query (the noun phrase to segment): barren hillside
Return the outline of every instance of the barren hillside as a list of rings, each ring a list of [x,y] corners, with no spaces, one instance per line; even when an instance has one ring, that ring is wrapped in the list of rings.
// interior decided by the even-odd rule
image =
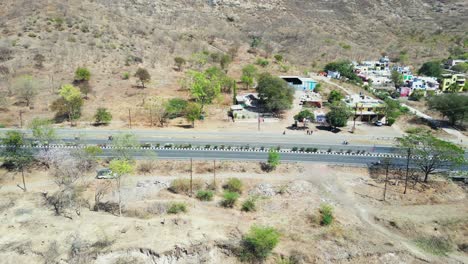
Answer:
[[[386,1],[350,0],[331,1],[327,0],[304,1],[300,0],[193,0],[187,1],[125,0],[2,0],[0,4],[0,91],[3,96],[14,77],[24,73],[31,74],[41,81],[42,94],[36,100],[40,105],[34,105],[36,115],[52,115],[48,111],[58,87],[73,80],[73,73],[78,66],[91,68],[93,93],[87,107],[91,114],[97,106],[106,106],[116,111],[124,109],[126,105],[108,105],[117,100],[123,104],[136,105],[142,99],[126,99],[141,92],[129,90],[133,81],[122,81],[121,77],[124,72],[133,73],[137,67],[146,67],[153,77],[151,86],[166,95],[177,89],[181,73],[173,70],[173,57],[181,56],[187,59],[196,51],[225,52],[235,50],[238,56],[231,65],[228,73],[237,78],[241,65],[250,62],[259,56],[270,56],[278,53],[283,54],[291,66],[290,73],[301,73],[307,70],[318,69],[329,61],[342,58],[361,59],[376,57],[385,52],[395,59],[403,54],[415,65],[433,58],[447,57],[448,49],[465,45],[468,29],[468,2],[460,0],[433,1],[429,0],[390,0]],[[44,55],[44,67],[39,69],[34,67],[37,54]],[[7,115],[0,122],[9,125],[16,119]],[[253,43],[257,48],[254,54],[248,49]],[[11,98],[10,104],[16,104],[16,98]],[[18,112],[14,107],[8,106],[10,111]],[[143,96],[156,93],[152,91]]]

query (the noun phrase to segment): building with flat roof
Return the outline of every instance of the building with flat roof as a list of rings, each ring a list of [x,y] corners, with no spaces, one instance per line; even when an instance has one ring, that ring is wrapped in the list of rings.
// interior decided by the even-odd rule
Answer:
[[[381,100],[372,98],[368,96],[360,94],[347,95],[343,100],[354,112],[356,120],[372,122],[379,120],[384,116],[382,112],[386,104]]]
[[[317,85],[317,81],[307,77],[291,76],[278,76],[285,81],[291,86],[298,90],[309,91],[313,91]]]
[[[454,86],[458,87],[456,91],[457,92],[462,92],[465,85],[466,79],[464,75],[462,74],[442,74],[440,81],[439,80],[440,85],[440,89],[445,92],[445,91],[449,91],[453,88],[450,88]]]

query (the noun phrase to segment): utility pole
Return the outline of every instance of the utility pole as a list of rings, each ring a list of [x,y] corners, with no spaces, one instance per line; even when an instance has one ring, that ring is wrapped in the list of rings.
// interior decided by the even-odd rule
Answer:
[[[406,173],[405,182],[405,186],[403,194],[406,194],[407,190],[408,179],[409,175],[409,165],[411,153],[411,149],[409,148],[408,148],[407,152],[407,156]]]
[[[132,127],[131,112],[131,111],[130,107],[128,110],[129,120],[129,126],[131,130]]]
[[[193,161],[191,157],[190,159],[190,197],[192,197],[193,191]]]
[[[152,111],[151,107],[149,110],[150,114],[150,127],[154,126],[153,125]]]
[[[213,160],[213,170],[214,174],[213,177],[214,175],[213,183],[215,189],[216,187],[216,160]]]
[[[258,116],[257,120],[258,118],[258,131],[260,131],[260,115],[259,113],[257,114]]]
[[[388,161],[386,161],[384,165],[385,165],[386,174],[385,179],[384,191],[383,196],[383,201],[385,201],[386,197],[387,185],[388,181],[388,177],[389,167],[390,165]]]
[[[25,112],[22,110],[19,111],[20,123],[20,127],[21,129],[23,125],[23,121],[22,114]]]
[[[354,121],[353,128],[352,130],[354,134],[356,124],[357,114],[358,103],[356,103],[355,108]]]

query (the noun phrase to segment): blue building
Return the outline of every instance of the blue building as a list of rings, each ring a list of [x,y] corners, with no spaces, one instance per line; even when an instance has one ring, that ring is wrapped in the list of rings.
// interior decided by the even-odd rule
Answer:
[[[310,78],[295,76],[281,76],[279,77],[288,83],[288,84],[292,86],[297,90],[309,91],[313,91],[318,83],[316,81]]]

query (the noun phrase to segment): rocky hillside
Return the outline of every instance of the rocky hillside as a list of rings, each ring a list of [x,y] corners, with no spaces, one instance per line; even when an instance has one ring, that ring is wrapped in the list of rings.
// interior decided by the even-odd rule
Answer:
[[[204,49],[219,49],[226,52],[230,47],[255,44],[267,54],[282,53],[292,62],[302,65],[320,64],[332,59],[344,57],[362,59],[385,52],[397,58],[401,52],[407,52],[410,59],[420,61],[431,57],[446,56],[448,48],[462,44],[468,30],[468,2],[461,0],[434,1],[430,0],[338,0],[334,1],[326,0],[179,0],[167,1],[145,0],[4,0],[0,2],[1,63],[12,64],[17,68],[29,66],[35,54],[44,54],[46,65],[58,72],[73,70],[76,65],[86,64],[106,72],[133,63],[143,62],[149,68],[171,65],[174,56],[189,56],[192,52]],[[8,51],[9,55],[2,54]]]

